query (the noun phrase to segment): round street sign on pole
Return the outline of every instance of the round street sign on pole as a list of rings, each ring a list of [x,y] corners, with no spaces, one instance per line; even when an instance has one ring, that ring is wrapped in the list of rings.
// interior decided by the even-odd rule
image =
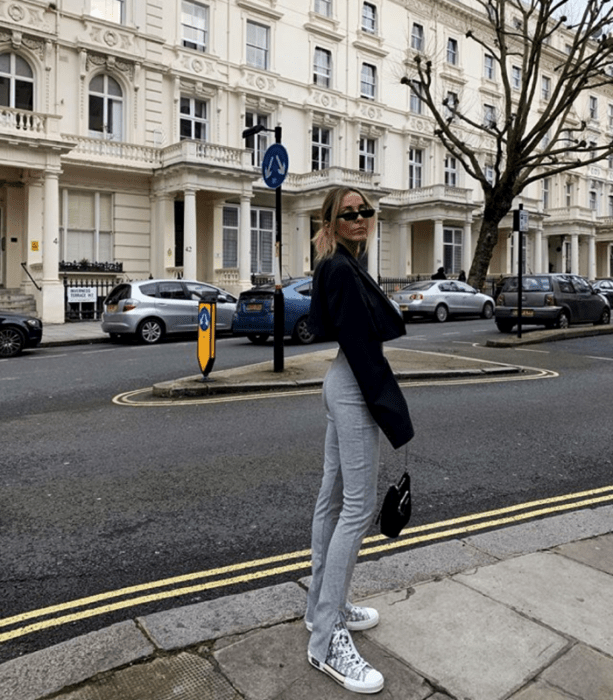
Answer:
[[[270,146],[267,150],[262,161],[262,173],[265,184],[270,188],[275,189],[281,186],[288,172],[289,159],[287,151],[282,144],[276,143]]]

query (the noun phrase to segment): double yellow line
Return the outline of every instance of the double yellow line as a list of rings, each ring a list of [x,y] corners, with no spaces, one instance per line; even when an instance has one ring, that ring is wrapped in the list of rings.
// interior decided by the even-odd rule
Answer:
[[[264,578],[310,568],[310,549],[298,551],[141,584],[102,593],[0,619],[0,628],[13,628],[0,634],[0,643],[35,632],[120,610],[166,599],[184,596],[212,589],[250,582]],[[592,506],[613,501],[613,485],[605,487],[539,500],[405,529],[400,537],[392,541],[380,535],[365,538],[359,557],[364,557],[438,540],[511,524],[539,517]],[[44,618],[35,623],[28,621]],[[186,586],[180,584],[195,582]]]

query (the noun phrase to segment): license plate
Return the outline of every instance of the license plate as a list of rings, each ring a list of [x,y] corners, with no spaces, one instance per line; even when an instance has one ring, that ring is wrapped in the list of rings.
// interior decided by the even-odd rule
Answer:
[[[409,309],[408,305],[400,305],[399,307],[401,311],[407,311]]]
[[[106,309],[108,313],[115,313],[117,310],[117,305],[115,304],[111,304],[113,305],[107,305]]]
[[[257,312],[262,310],[262,304],[260,303],[252,303],[246,305],[246,311],[253,312]]]
[[[522,309],[522,317],[529,317],[534,316],[534,309]],[[518,309],[513,309],[512,312],[512,316],[518,316]]]

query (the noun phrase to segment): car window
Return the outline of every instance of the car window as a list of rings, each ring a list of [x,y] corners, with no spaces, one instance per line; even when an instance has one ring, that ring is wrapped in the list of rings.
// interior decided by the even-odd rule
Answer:
[[[441,282],[438,286],[439,290],[443,292],[447,292],[458,291],[453,282]]]
[[[571,281],[567,278],[559,278],[558,281],[560,292],[567,294],[575,294],[575,289]]]
[[[551,281],[550,277],[530,276],[524,276],[522,279],[522,291],[527,291],[534,292],[543,291],[547,292],[552,290]],[[504,284],[503,291],[508,292],[516,292],[518,289],[518,277],[507,278]]]
[[[121,284],[112,289],[105,300],[104,304],[117,304],[119,301],[130,297],[131,293],[131,284]]]
[[[139,288],[142,294],[148,296],[155,297],[157,294],[157,283],[148,283],[140,286]]]
[[[295,291],[300,294],[304,296],[310,297],[312,293],[312,286],[309,282],[307,284],[296,287]]]
[[[456,285],[459,289],[459,291],[466,293],[472,293],[476,291],[474,288],[467,284],[458,281],[454,283],[456,284]]]
[[[185,285],[187,289],[187,298],[194,300],[200,300],[202,294],[214,292],[214,293],[218,293],[218,290],[210,286],[201,283],[187,282]]]
[[[160,282],[158,286],[158,296],[165,299],[186,299],[185,290],[184,292],[183,285],[179,282]]]
[[[401,291],[412,291],[416,290],[423,291],[429,289],[436,283],[432,281],[419,281],[417,282],[413,282],[403,288]]]
[[[591,292],[591,288],[588,282],[581,277],[573,276],[572,281],[573,285],[575,289],[578,293],[582,293]]]

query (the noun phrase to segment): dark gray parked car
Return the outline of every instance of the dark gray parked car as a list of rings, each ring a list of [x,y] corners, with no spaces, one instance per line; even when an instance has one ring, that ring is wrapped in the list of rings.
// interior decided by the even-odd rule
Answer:
[[[529,274],[522,277],[522,325],[543,325],[548,328],[566,328],[572,323],[610,324],[611,308],[607,299],[593,289],[587,280],[577,275],[554,273],[552,274]],[[518,320],[518,277],[508,277],[496,301],[495,319],[496,325],[501,332],[511,332]]]
[[[202,294],[212,292],[217,293],[216,318],[216,331],[230,331],[232,326],[232,318],[236,308],[236,298],[222,289],[198,281],[163,279],[126,282],[117,285],[105,299],[102,321],[102,330],[110,335],[112,339],[119,339],[126,336],[133,337],[142,342],[152,344],[161,340],[165,335],[172,334],[197,333],[199,300]]]
[[[601,294],[606,297],[612,307],[613,307],[613,279],[602,279],[592,282],[592,287]]]

